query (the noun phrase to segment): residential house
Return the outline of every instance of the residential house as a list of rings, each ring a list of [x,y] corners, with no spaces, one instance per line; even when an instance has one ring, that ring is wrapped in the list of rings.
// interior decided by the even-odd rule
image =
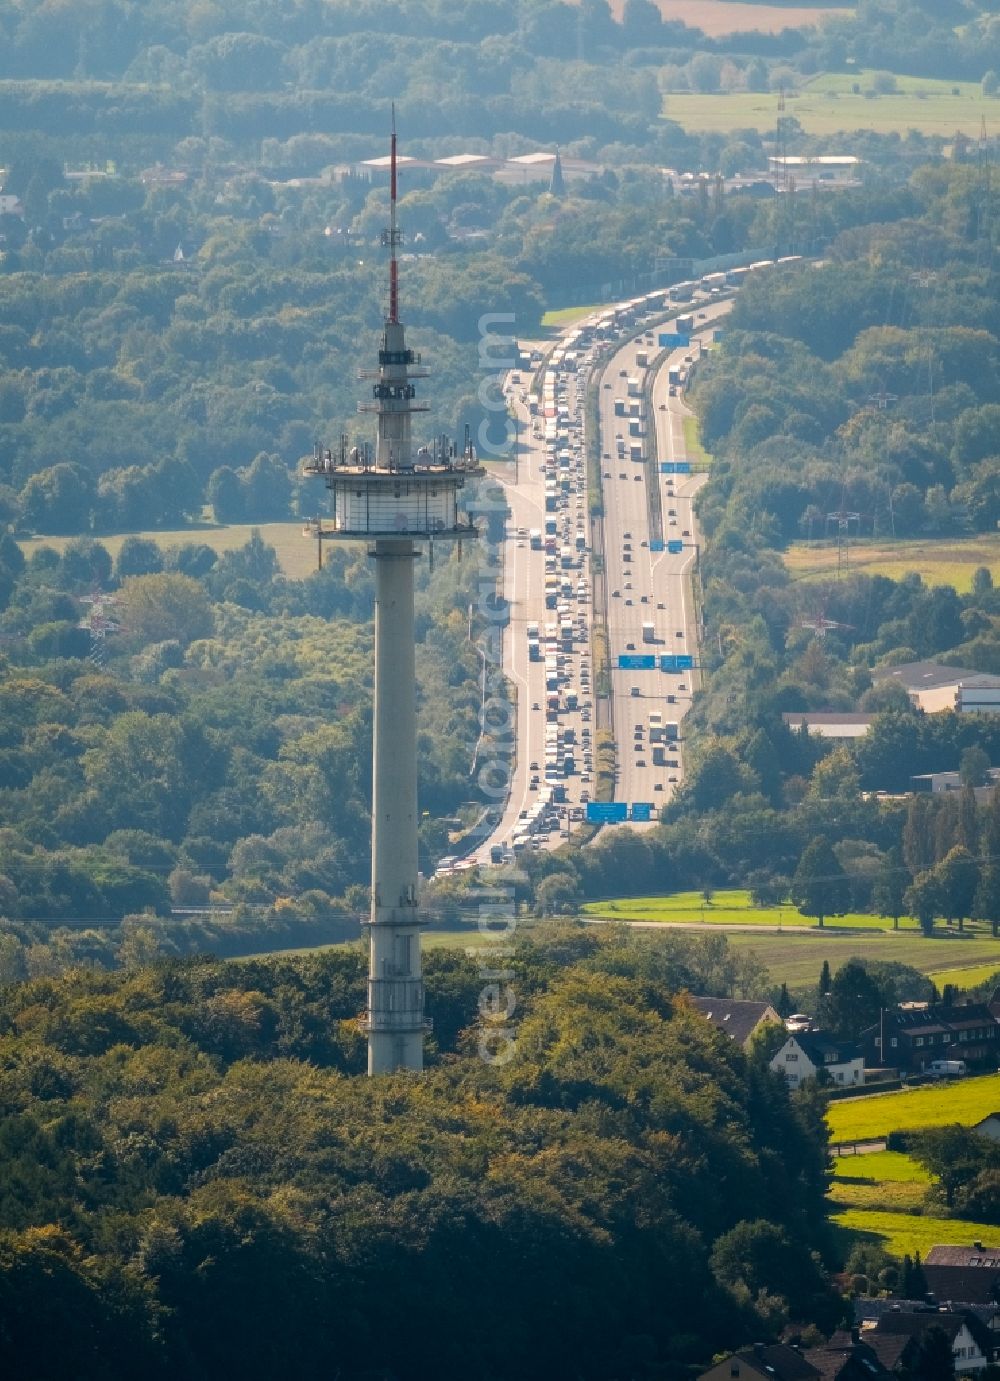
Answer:
[[[948,1337],[954,1358],[956,1377],[976,1376],[990,1364],[994,1354],[994,1341],[990,1331],[973,1311],[928,1306],[916,1310],[890,1309],[881,1315],[874,1328],[865,1331],[864,1338],[890,1371],[907,1367],[911,1362],[921,1335],[931,1328],[940,1328]]]
[[[859,1338],[855,1332],[840,1331],[833,1334],[827,1342],[817,1347],[810,1348],[803,1353],[804,1360],[813,1367],[822,1381],[887,1381],[891,1374],[869,1343],[866,1338]]]
[[[803,1354],[789,1345],[780,1343],[771,1345],[757,1344],[740,1350],[715,1365],[699,1377],[697,1381],[815,1381],[819,1376],[818,1370],[804,1359]]]
[[[868,1064],[896,1068],[905,1073],[919,1072],[928,1068],[936,1059],[960,1059],[971,1065],[992,1065],[1000,1051],[1000,1024],[986,1003],[971,1003],[947,1005],[940,1003],[912,1003],[882,1012],[881,1021],[861,1033],[861,1044]]]
[[[787,1038],[770,1062],[770,1069],[784,1074],[790,1088],[796,1088],[806,1081],[817,1077],[822,1070],[831,1083],[843,1087],[853,1086],[862,1087],[864,1083],[864,1061],[861,1050],[851,1042],[839,1041],[823,1031],[797,1031],[788,1033]]]
[[[972,1130],[994,1141],[1000,1141],[1000,1112],[992,1112],[972,1126]]]
[[[691,997],[690,1004],[719,1030],[724,1032],[745,1049],[760,1027],[769,1023],[781,1024],[781,1017],[772,1005],[766,1002],[719,998]]]
[[[987,1246],[980,1242],[975,1242],[970,1245],[934,1245],[923,1262],[924,1273],[929,1289],[937,1300],[960,1301],[965,1304],[1000,1308],[1000,1246]]]

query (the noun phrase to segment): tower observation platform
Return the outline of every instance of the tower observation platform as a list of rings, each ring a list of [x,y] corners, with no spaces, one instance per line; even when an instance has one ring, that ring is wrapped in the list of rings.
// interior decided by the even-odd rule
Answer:
[[[427,407],[417,402],[414,380],[427,376],[416,354],[408,348],[398,310],[396,130],[393,117],[390,169],[390,226],[381,239],[389,251],[389,304],[375,369],[361,375],[373,380],[370,400],[359,404],[359,412],[376,415],[375,444],[351,445],[341,436],[337,449],[317,447],[305,472],[322,477],[332,496],[332,520],[319,526],[320,540],[365,541],[376,564],[374,718],[372,817],[372,896],[369,922],[369,971],[367,1008],[363,1023],[368,1035],[368,1075],[422,1069],[426,1023],[421,969],[417,839],[416,707],[413,564],[419,554],[415,543],[454,542],[477,537],[476,527],[459,512],[459,495],[467,481],[484,473],[468,439],[462,448],[442,435],[414,449],[411,418]]]

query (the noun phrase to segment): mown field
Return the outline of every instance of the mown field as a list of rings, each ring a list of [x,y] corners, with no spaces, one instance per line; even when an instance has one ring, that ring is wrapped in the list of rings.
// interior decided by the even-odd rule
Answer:
[[[848,562],[853,571],[899,579],[916,570],[929,585],[949,584],[963,594],[970,590],[975,569],[983,566],[990,570],[995,582],[1000,582],[1000,537],[982,536],[973,537],[919,540],[882,540],[860,539],[851,543]],[[785,564],[797,579],[826,578],[837,570],[837,547],[833,541],[792,543],[785,553]]]
[[[861,71],[853,75],[820,74],[797,92],[786,93],[786,113],[798,120],[807,135],[831,135],[841,131],[866,129],[881,133],[905,133],[911,129],[949,139],[959,132],[974,138],[979,135],[984,103],[979,84],[899,77],[895,93],[873,96],[865,93],[872,80],[872,72]],[[742,92],[702,94],[678,92],[665,95],[663,115],[690,130],[723,132],[739,128],[753,128],[763,133],[774,131],[777,102],[776,94]],[[854,83],[861,85],[860,94],[851,90]]]
[[[848,1234],[851,1239],[878,1241],[889,1253],[898,1258],[908,1253],[912,1258],[918,1250],[924,1257],[934,1244],[949,1245],[967,1244],[975,1241],[994,1241],[1000,1238],[1000,1229],[995,1225],[985,1224],[959,1218],[945,1218],[922,1214],[908,1214],[900,1212],[883,1212],[858,1208],[840,1207],[835,1204],[833,1220],[837,1229]]]
[[[895,1130],[912,1130],[955,1123],[971,1125],[1000,1107],[1000,1073],[927,1085],[918,1088],[839,1101],[831,1104],[827,1116],[833,1142],[840,1143],[878,1139]]]
[[[303,523],[301,519],[291,519],[286,522],[272,523],[218,525],[208,524],[175,530],[162,530],[104,536],[97,538],[114,559],[127,537],[136,537],[155,542],[163,549],[173,546],[203,543],[219,553],[241,547],[248,541],[253,530],[259,529],[265,542],[275,548],[282,571],[290,579],[302,579],[317,567],[317,550],[315,538],[303,536]],[[21,540],[19,544],[26,557],[39,547],[46,546],[62,551],[75,538],[58,536],[39,536]]]
[[[987,959],[985,963],[949,968],[927,970],[928,977],[940,988],[947,982],[963,990],[975,987],[990,980],[995,980],[1000,987],[1000,955],[995,959]]]
[[[676,923],[734,924],[768,927],[819,928],[815,919],[804,916],[791,904],[778,907],[759,907],[752,905],[748,891],[740,888],[715,891],[707,902],[699,891],[682,892],[666,896],[615,899],[584,904],[584,914],[607,919]],[[826,928],[878,930],[892,929],[892,921],[866,914],[850,914],[826,919]],[[917,930],[917,923],[910,918],[900,918],[900,930]]]
[[[897,1256],[918,1251],[924,1256],[932,1245],[996,1239],[1000,1234],[996,1226],[963,1219],[938,1216],[940,1211],[926,1212],[926,1196],[932,1182],[926,1171],[906,1154],[882,1152],[867,1155],[834,1157],[834,1181],[828,1194],[836,1227],[852,1236],[880,1240],[885,1249]]]
[[[951,980],[950,974],[973,971],[963,960],[985,960],[983,966],[991,971],[1000,965],[1000,943],[987,939],[926,939],[912,932],[847,932],[840,934],[816,930],[793,933],[786,930],[782,933],[728,933],[727,938],[731,948],[753,951],[766,964],[774,984],[787,983],[792,991],[815,988],[824,958],[834,971],[852,957],[903,963],[929,974],[938,985]]]

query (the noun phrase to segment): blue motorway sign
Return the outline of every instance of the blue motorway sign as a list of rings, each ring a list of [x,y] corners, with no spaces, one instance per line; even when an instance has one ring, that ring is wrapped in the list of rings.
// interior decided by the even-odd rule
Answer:
[[[656,654],[620,654],[618,658],[618,669],[625,670],[656,670]]]
[[[669,474],[687,474],[691,472],[691,461],[677,461],[675,462],[661,462],[659,467],[660,473]]]
[[[678,554],[682,553],[684,544],[680,539],[672,539],[668,541],[666,548],[667,552],[671,554]]]
[[[687,347],[690,343],[690,336],[686,333],[659,333],[658,338],[658,344],[662,347]]]
[[[628,817],[628,805],[624,802],[590,802],[586,804],[586,821],[593,823],[615,823],[624,822]]]
[[[654,539],[649,542],[649,550],[652,552],[661,552],[665,550],[665,545],[662,539]]]
[[[643,822],[650,821],[652,817],[652,803],[637,802],[632,804],[630,812],[630,819],[637,822]]]
[[[694,663],[692,654],[666,654],[659,657],[660,670],[664,672],[681,672],[693,669]]]

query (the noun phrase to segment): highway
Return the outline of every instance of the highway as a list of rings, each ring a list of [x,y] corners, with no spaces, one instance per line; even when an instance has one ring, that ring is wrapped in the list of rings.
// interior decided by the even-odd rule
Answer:
[[[515,370],[506,375],[504,390],[517,430],[517,462],[490,467],[491,478],[502,484],[509,506],[504,553],[503,590],[511,615],[503,637],[503,667],[516,701],[516,751],[509,794],[498,826],[464,861],[485,864],[508,859],[526,848],[555,848],[582,819],[595,788],[594,747],[597,719],[591,639],[595,608],[606,609],[613,680],[610,713],[617,751],[615,801],[648,806],[652,825],[684,774],[682,721],[698,683],[696,667],[678,673],[661,669],[661,656],[688,655],[697,663],[698,640],[690,578],[698,543],[692,504],[704,476],[660,474],[659,463],[685,460],[683,388],[669,389],[669,367],[688,368],[731,303],[699,291],[678,310],[695,316],[691,343],[661,358],[657,338],[666,306],[663,293],[605,310],[568,329],[554,346],[534,397],[532,372]],[[587,509],[584,416],[590,369],[600,368],[598,397],[604,518],[592,521]],[[684,543],[681,552],[651,549],[651,519],[658,495],[662,510],[662,539]],[[618,670],[618,656],[653,654],[655,670]],[[658,465],[649,464],[649,426],[656,429]],[[604,550],[603,573],[591,562],[595,537]],[[678,741],[668,740],[669,724],[677,725]]]
[[[683,719],[697,685],[697,670],[664,671],[661,657],[687,656],[698,662],[698,633],[690,577],[699,552],[693,500],[705,476],[661,474],[658,465],[687,460],[682,422],[689,413],[680,387],[670,394],[669,373],[671,366],[687,371],[730,302],[694,300],[695,333],[689,344],[667,353],[655,374],[641,361],[659,355],[656,329],[623,344],[603,371],[600,393],[604,546],[610,657],[612,665],[612,718],[618,761],[615,800],[650,805],[652,822],[679,785],[683,774]],[[650,501],[654,487],[660,501],[663,543],[683,542],[680,553],[655,550]],[[617,666],[621,655],[655,657],[655,669],[623,670]],[[639,402],[639,437],[630,435],[629,409]],[[649,427],[656,427],[657,466],[650,462]],[[667,738],[676,724],[679,741]],[[629,399],[629,379],[636,397]]]
[[[512,371],[505,380],[505,393],[517,427],[518,464],[491,468],[491,477],[503,485],[510,509],[504,555],[504,594],[511,612],[503,643],[503,665],[516,697],[516,752],[509,795],[498,827],[476,851],[476,860],[487,864],[497,848],[506,856],[527,846],[555,847],[582,818],[593,787],[593,696],[590,641],[592,597],[590,565],[590,521],[587,513],[583,423],[585,377],[557,361],[544,372],[542,394],[532,402],[530,372]]]

